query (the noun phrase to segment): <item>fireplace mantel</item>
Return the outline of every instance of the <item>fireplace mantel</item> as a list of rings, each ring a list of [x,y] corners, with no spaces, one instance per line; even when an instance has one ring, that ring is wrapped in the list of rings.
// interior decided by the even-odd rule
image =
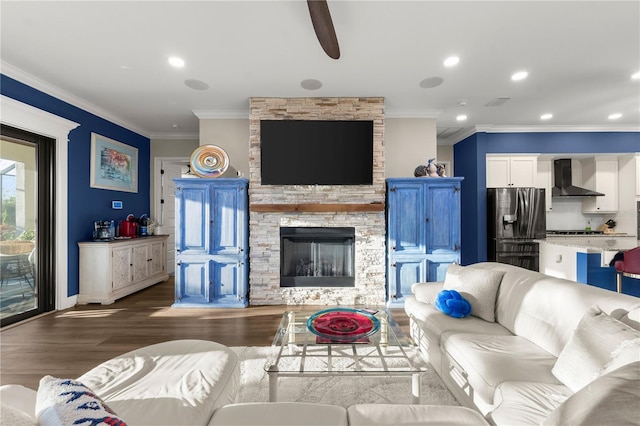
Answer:
[[[384,211],[385,207],[385,203],[351,204],[311,203],[291,203],[287,204],[250,204],[250,211],[263,213],[282,212],[377,212]]]

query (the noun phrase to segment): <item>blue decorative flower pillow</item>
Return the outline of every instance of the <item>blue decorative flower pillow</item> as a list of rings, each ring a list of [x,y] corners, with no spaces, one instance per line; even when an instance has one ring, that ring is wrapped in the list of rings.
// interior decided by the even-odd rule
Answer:
[[[465,299],[455,290],[442,290],[437,295],[434,306],[440,311],[450,316],[457,318],[463,318],[469,316],[472,310],[470,303]]]

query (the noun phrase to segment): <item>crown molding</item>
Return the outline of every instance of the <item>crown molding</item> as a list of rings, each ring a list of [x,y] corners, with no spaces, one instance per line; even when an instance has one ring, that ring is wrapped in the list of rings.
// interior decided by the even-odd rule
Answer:
[[[149,132],[144,129],[140,128],[121,118],[62,89],[21,70],[18,68],[3,61],[0,61],[0,69],[1,73],[20,82],[79,108],[143,136],[149,138]]]
[[[431,108],[423,109],[399,110],[385,108],[385,118],[438,118],[441,114],[443,110],[441,109],[435,109]]]
[[[496,133],[547,132],[636,132],[640,131],[640,125],[584,125],[574,126],[568,125],[522,126],[483,125],[479,125],[474,127],[477,132]]]
[[[192,112],[200,119],[249,119],[249,110],[193,110]]]
[[[150,140],[199,140],[199,134],[195,133],[181,133],[183,134],[175,133],[152,133],[148,136]]]
[[[452,137],[445,139],[439,139],[438,143],[444,145],[453,145],[476,133],[539,133],[562,132],[640,132],[640,126],[630,125],[615,125],[571,126],[567,125],[545,126],[512,126],[490,125],[479,125],[462,130]]]

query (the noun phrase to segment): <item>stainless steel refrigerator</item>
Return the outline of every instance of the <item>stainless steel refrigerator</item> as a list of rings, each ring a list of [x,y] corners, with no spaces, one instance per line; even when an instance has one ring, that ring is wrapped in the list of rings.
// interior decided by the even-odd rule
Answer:
[[[538,244],[533,240],[546,238],[545,190],[536,188],[487,188],[487,204],[488,260],[502,263],[511,264],[535,271],[539,271],[539,251]]]

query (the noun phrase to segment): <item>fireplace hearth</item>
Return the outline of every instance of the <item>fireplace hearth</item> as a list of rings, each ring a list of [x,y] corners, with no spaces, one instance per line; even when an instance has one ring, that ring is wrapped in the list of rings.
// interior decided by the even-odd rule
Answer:
[[[354,265],[355,253],[355,227],[280,227],[281,254],[280,287],[355,287],[355,269]]]

